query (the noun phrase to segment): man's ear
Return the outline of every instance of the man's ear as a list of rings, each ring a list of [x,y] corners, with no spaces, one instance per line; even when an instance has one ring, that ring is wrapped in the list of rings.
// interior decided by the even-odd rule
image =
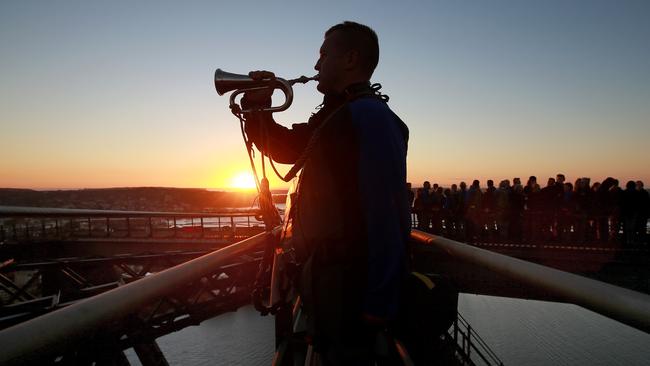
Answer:
[[[359,63],[360,59],[360,55],[358,50],[357,50],[351,49],[353,50],[349,50],[345,53],[344,60],[346,69],[353,69],[357,67]]]

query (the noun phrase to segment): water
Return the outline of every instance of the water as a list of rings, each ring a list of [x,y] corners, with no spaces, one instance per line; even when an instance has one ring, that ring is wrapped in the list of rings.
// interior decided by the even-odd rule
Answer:
[[[650,335],[575,305],[567,304],[474,295],[462,295],[459,300],[459,310],[506,365],[650,365]]]
[[[574,305],[476,295],[461,295],[459,299],[459,311],[506,365],[612,365],[629,366],[650,364],[650,335]],[[270,365],[274,350],[274,323],[272,317],[262,317],[251,307],[246,307],[204,322],[199,326],[187,328],[159,339],[159,344],[171,365]],[[138,364],[137,357],[130,351],[127,355],[132,364]]]
[[[187,327],[178,332],[167,335],[158,339],[158,344],[170,365],[197,365],[268,366],[271,362],[274,352],[274,319],[270,316],[262,317],[252,306],[241,308],[236,312],[224,314],[218,317],[205,321],[199,326]],[[134,352],[130,349],[126,354],[131,364],[136,365],[140,364]]]

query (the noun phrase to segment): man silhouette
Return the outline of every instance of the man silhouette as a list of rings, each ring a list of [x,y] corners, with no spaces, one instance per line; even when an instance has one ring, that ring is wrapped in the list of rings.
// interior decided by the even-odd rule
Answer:
[[[328,29],[315,68],[319,73],[317,90],[324,95],[322,108],[310,118],[308,123],[294,124],[290,130],[274,122],[270,113],[256,112],[247,115],[246,134],[264,154],[279,162],[296,164],[303,169],[299,179],[297,200],[290,215],[293,219],[293,244],[302,266],[299,283],[304,312],[307,316],[308,334],[313,341],[314,348],[325,365],[372,365],[379,358],[375,350],[376,335],[397,314],[401,280],[405,271],[405,247],[410,231],[409,205],[406,189],[406,159],[408,128],[387,106],[388,98],[379,92],[379,87],[369,82],[378,61],[379,50],[376,33],[367,26],[352,22],[345,22]],[[245,93],[242,104],[245,109],[270,105],[270,92],[263,91]],[[270,72],[254,72],[249,75],[255,79],[275,77]]]

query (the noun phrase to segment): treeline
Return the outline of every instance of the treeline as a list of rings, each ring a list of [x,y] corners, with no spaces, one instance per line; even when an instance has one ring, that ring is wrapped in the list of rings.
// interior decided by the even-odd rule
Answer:
[[[210,191],[206,189],[149,187],[137,187],[133,188],[119,188],[41,191],[26,189],[0,188],[0,205],[7,206],[18,206],[64,208],[89,209],[152,211],[213,211],[225,208],[246,208],[256,204],[257,193],[253,191],[249,192],[236,192]],[[285,197],[281,194],[274,196],[278,202],[284,202]]]

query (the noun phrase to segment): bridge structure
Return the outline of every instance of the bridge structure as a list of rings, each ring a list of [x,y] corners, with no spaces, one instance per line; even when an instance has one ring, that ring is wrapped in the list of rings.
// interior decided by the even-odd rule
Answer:
[[[276,233],[265,233],[257,210],[237,210],[215,213],[186,213],[46,209],[2,207],[0,211],[0,343],[3,347],[0,364],[48,363],[55,364],[129,364],[123,351],[132,347],[143,365],[167,364],[155,340],[159,337],[250,304],[253,285],[265,247]],[[548,264],[570,263],[580,257],[587,263],[576,272],[596,277],[603,265],[620,262],[623,267],[633,257],[642,267],[648,253],[642,251],[621,255],[619,250],[594,250],[582,248],[500,243],[477,243],[471,246],[414,229],[411,240],[414,268],[423,273],[447,278],[459,292],[574,303],[650,333],[650,296],[552,268]],[[443,342],[451,352],[449,364],[503,364],[465,319],[459,315],[444,337]]]

